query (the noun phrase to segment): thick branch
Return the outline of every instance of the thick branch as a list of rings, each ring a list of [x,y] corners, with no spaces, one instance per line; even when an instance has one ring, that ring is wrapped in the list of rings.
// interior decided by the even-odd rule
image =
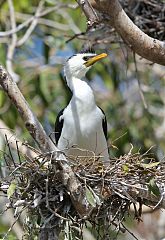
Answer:
[[[16,84],[11,78],[10,76],[5,69],[1,66],[0,67],[0,84],[11,100],[11,102],[15,105],[21,116],[24,122],[26,127],[30,133],[31,135],[38,144],[40,148],[44,152],[50,151],[57,150],[53,143],[51,141],[47,136],[43,128],[30,108],[28,104],[21,93]]]
[[[95,11],[88,0],[77,0],[77,1],[79,5],[82,9],[85,14],[87,19],[88,19],[88,27],[90,27],[97,23],[98,21],[99,20]]]
[[[100,12],[104,15],[106,22],[108,18],[108,20],[111,26],[113,26],[115,29],[120,35],[126,43],[134,52],[147,59],[155,63],[162,64],[160,65],[165,65],[165,43],[158,40],[150,37],[139,29],[130,19],[122,8],[118,0],[90,0],[91,5]],[[86,12],[85,15],[87,16]],[[84,10],[83,7],[82,10]]]
[[[12,103],[14,104],[23,120],[27,129],[31,135],[38,144],[43,153],[48,153],[54,152],[52,160],[57,168],[62,170],[61,173],[62,182],[67,189],[70,194],[73,204],[77,210],[80,215],[88,215],[92,208],[89,203],[86,203],[85,198],[85,193],[83,188],[75,176],[71,168],[67,163],[66,157],[64,155],[52,142],[45,132],[42,126],[30,108],[16,84],[12,79],[6,70],[0,64],[0,84],[11,100]]]

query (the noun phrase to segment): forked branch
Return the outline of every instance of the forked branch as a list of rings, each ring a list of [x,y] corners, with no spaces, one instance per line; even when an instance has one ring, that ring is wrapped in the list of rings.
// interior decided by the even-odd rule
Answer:
[[[138,28],[131,20],[127,15],[120,4],[118,0],[89,0],[89,2],[91,4],[85,5],[89,7],[90,9],[90,5],[100,13],[101,13],[101,16],[100,21],[105,21],[106,23],[108,22],[111,27],[114,27],[117,32],[122,38],[127,45],[136,53],[142,57],[148,60],[158,64],[165,65],[165,43],[154,38],[150,37]],[[98,21],[94,14],[90,11],[83,7],[80,3],[82,1],[78,1],[79,4],[88,20],[92,19],[93,23]],[[89,11],[93,15],[89,17]],[[87,0],[85,2],[84,0],[85,4],[88,0]]]

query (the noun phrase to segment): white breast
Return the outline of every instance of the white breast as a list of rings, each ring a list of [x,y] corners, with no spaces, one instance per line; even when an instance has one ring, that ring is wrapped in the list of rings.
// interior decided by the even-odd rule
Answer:
[[[90,87],[86,82],[76,78],[70,79],[70,84],[72,87],[73,96],[69,104],[65,109],[61,117],[64,121],[63,122],[63,126],[60,138],[58,142],[58,148],[63,151],[68,155],[74,155],[74,157],[81,156],[93,156],[94,154],[97,156],[102,156],[103,161],[108,161],[109,157],[107,144],[106,139],[103,132],[102,123],[104,116],[101,110],[96,105],[92,89]],[[83,150],[79,150],[79,148]]]
[[[72,104],[69,104],[67,108],[64,111],[63,117],[64,121],[63,129],[62,130],[61,137],[58,143],[58,148],[66,152],[67,154],[76,156],[81,155],[95,155],[93,154],[104,156],[103,159],[108,159],[108,152],[106,140],[103,132],[102,125],[102,121],[104,116],[100,109],[96,106],[95,107],[92,111],[81,111],[80,113],[80,108],[75,109]],[[82,151],[83,150],[78,150],[78,148],[85,149]]]

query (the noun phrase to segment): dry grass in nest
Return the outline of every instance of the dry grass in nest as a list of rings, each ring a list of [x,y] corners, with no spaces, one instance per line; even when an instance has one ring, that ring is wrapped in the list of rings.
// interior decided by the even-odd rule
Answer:
[[[54,227],[58,227],[64,230],[68,225],[73,234],[74,230],[79,232],[81,239],[82,230],[83,226],[90,225],[92,229],[101,234],[99,240],[112,233],[112,229],[116,232],[122,231],[124,232],[126,228],[123,224],[126,215],[129,215],[130,204],[140,203],[139,209],[135,208],[134,215],[139,221],[141,214],[141,207],[144,202],[143,196],[137,198],[138,192],[141,187],[148,189],[150,185],[150,182],[153,178],[155,182],[164,181],[165,171],[164,165],[155,162],[151,154],[146,153],[144,154],[136,153],[132,154],[132,148],[129,153],[119,158],[111,159],[110,166],[104,167],[101,161],[96,158],[81,162],[81,159],[77,158],[77,160],[71,162],[72,169],[86,191],[86,196],[85,200],[95,208],[88,216],[80,216],[77,212],[73,205],[69,194],[63,185],[61,179],[60,169],[55,169],[54,163],[50,161],[51,157],[51,153],[43,154],[34,159],[26,159],[18,153],[14,155],[10,152],[4,154],[6,163],[5,168],[8,172],[7,176],[1,180],[1,189],[9,199],[5,209],[12,208],[17,218],[26,210],[30,213],[26,220],[25,226],[27,239],[33,239],[44,226],[50,229]],[[132,186],[133,191],[137,193],[133,198],[132,195],[128,190],[128,186]],[[157,171],[158,167],[161,171]],[[145,161],[149,162],[146,165]]]

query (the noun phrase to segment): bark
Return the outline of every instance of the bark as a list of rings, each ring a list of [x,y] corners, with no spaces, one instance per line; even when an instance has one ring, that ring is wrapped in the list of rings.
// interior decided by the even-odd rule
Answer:
[[[3,66],[0,65],[0,84],[9,97],[11,101],[15,106],[20,114],[21,117],[24,122],[27,129],[31,135],[38,145],[42,153],[48,153],[49,158],[51,154],[52,161],[56,168],[61,170],[61,178],[64,184],[69,192],[74,206],[77,211],[80,215],[86,215],[90,212],[92,207],[90,207],[88,203],[84,204],[84,199],[85,195],[84,190],[82,186],[77,179],[71,168],[67,162],[65,155],[60,151],[58,149],[52,142],[45,132],[42,126],[26,101],[16,84]]]
[[[165,65],[165,43],[156,39],[150,37],[139,29],[130,19],[122,8],[118,0],[89,0],[89,1],[93,8],[97,9],[101,14],[102,12],[103,22],[104,20],[109,23],[111,27],[114,27],[117,32],[122,38],[127,45],[136,53],[142,57],[148,60],[158,64]],[[86,10],[85,12],[83,7],[82,9],[88,19],[89,14],[86,14]],[[93,14],[92,20],[93,22],[94,20],[94,16]],[[97,22],[97,18],[95,18],[96,23]],[[80,7],[82,6],[79,3]]]

